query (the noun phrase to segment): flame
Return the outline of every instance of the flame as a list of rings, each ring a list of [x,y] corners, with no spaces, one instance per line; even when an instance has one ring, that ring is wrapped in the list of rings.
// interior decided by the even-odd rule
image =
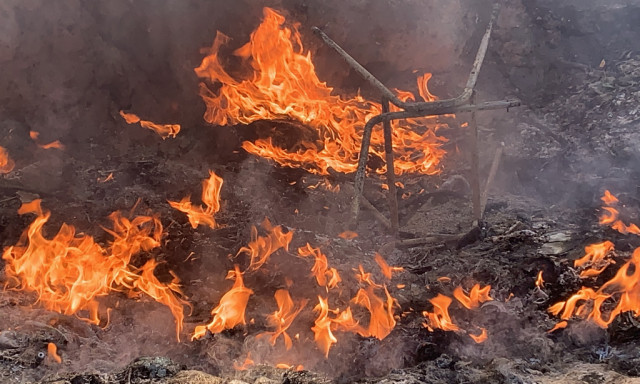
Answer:
[[[58,355],[57,351],[57,347],[55,343],[49,342],[47,346],[48,357],[49,359],[54,361],[59,364],[62,363],[62,358]]]
[[[201,82],[200,93],[207,107],[204,118],[209,123],[217,125],[249,124],[258,120],[290,119],[298,121],[314,130],[315,137],[304,139],[293,150],[285,150],[275,145],[271,138],[242,143],[243,148],[253,154],[270,159],[282,166],[303,168],[310,172],[327,175],[330,167],[339,172],[355,172],[362,138],[362,127],[367,120],[381,112],[381,105],[358,96],[349,99],[331,94],[333,89],[318,79],[310,53],[304,51],[297,25],[286,24],[284,16],[269,8],[264,8],[264,20],[250,36],[250,41],[233,53],[242,61],[241,66],[252,72],[244,79],[236,79],[226,72],[219,57],[221,47],[229,42],[230,38],[219,32],[199,67],[195,68],[195,73],[213,86]],[[435,119],[422,118],[396,123],[393,132],[393,140],[396,152],[395,173],[438,173],[437,167],[444,152],[440,147],[445,140],[434,133],[439,126]],[[372,152],[384,160],[383,133],[376,129],[371,138]],[[420,94],[431,99],[425,85],[431,74],[427,74],[418,79]],[[376,172],[385,173],[384,167]]]
[[[477,344],[482,343],[487,340],[488,337],[487,332],[485,328],[481,328],[481,333],[478,335],[469,334],[469,335]]]
[[[374,258],[376,262],[379,266],[383,275],[384,276],[389,280],[391,279],[393,271],[394,272],[400,272],[404,270],[402,267],[390,267],[379,253],[376,252]]]
[[[355,238],[359,236],[358,235],[356,232],[350,231],[345,231],[341,233],[338,236],[343,239],[350,240]]]
[[[176,321],[176,331],[179,341],[179,334],[182,328],[183,316],[182,307],[185,303],[175,295],[180,293],[177,277],[170,285],[161,284],[153,274],[156,263],[150,259],[143,268],[137,269],[130,265],[131,258],[142,251],[148,251],[159,246],[163,231],[161,223],[157,218],[148,216],[138,216],[131,220],[124,218],[120,212],[115,212],[110,215],[113,225],[113,229],[102,228],[114,238],[108,248],[104,248],[95,242],[91,236],[76,233],[75,227],[64,223],[51,241],[43,236],[43,227],[49,220],[50,212],[45,212],[41,207],[41,200],[35,200],[20,206],[19,214],[35,213],[38,215],[23,234],[17,245],[6,248],[3,255],[6,265],[5,269],[7,276],[15,280],[20,290],[37,292],[38,299],[47,309],[68,315],[88,311],[89,317],[84,319],[96,325],[100,323],[98,298],[107,295],[113,290],[124,291],[132,294],[136,291],[144,292],[171,309]]]
[[[611,254],[614,249],[614,244],[610,241],[605,241],[603,242],[589,245],[585,247],[585,255],[581,258],[574,261],[574,266],[585,268],[580,274],[580,278],[592,277],[597,276],[601,273],[611,264],[615,264],[615,261],[610,259],[604,259]]]
[[[47,149],[53,149],[51,148],[59,149],[63,149],[65,148],[63,144],[58,140],[45,144],[41,144],[37,143],[40,133],[36,131],[30,131],[29,134],[31,139],[36,142],[36,143],[40,148]]]
[[[276,329],[272,332],[267,332],[263,334],[271,335],[270,341],[271,345],[275,345],[279,336],[282,335],[284,340],[286,349],[289,350],[292,346],[292,340],[286,331],[300,312],[307,304],[308,300],[302,300],[296,308],[292,300],[288,291],[284,289],[280,289],[275,292],[275,298],[278,306],[278,310],[267,317],[267,323],[272,327]]]
[[[493,300],[489,295],[491,287],[490,285],[485,286],[484,288],[480,288],[480,284],[475,284],[472,288],[468,297],[464,292],[461,286],[456,287],[453,292],[454,297],[465,307],[469,309],[477,308],[480,304],[484,302]]]
[[[0,174],[4,174],[8,173],[12,171],[15,165],[14,161],[9,157],[8,153],[5,148],[0,146]]]
[[[332,321],[328,316],[329,310],[328,301],[320,296],[318,296],[319,304],[313,310],[320,313],[315,321],[315,325],[311,328],[314,333],[314,339],[319,348],[322,350],[327,358],[332,344],[338,343],[331,330]]]
[[[535,285],[538,289],[542,289],[544,286],[543,273],[542,269],[541,271],[539,271],[536,278]]]
[[[332,329],[342,331],[357,333],[364,336],[368,335],[368,331],[361,326],[360,326],[358,321],[353,318],[352,312],[350,307],[347,307],[344,311],[340,312],[335,318],[331,320],[332,324]]]
[[[358,270],[353,269],[355,270],[354,271],[358,272],[355,276],[356,278],[360,283],[375,287],[383,287],[380,285],[375,283],[372,278],[372,274],[370,273],[365,272],[363,267],[360,263]]]
[[[97,181],[101,183],[105,183],[109,181],[114,179],[114,176],[112,172],[110,174],[104,178],[98,178]]]
[[[247,369],[255,364],[254,360],[251,357],[251,352],[248,352],[246,357],[243,363],[234,362],[233,365],[234,369],[240,371],[247,370]]]
[[[327,257],[317,248],[312,247],[308,242],[304,247],[298,248],[298,254],[303,257],[307,257],[313,255],[315,258],[315,262],[311,270],[312,274],[311,275],[315,277],[319,286],[326,287],[327,289],[335,288],[341,280],[337,270],[334,268],[329,268]]]
[[[386,296],[386,301],[375,295],[373,286],[369,286],[366,290],[361,288],[357,293],[353,300],[357,304],[361,305],[368,309],[370,313],[370,318],[369,327],[367,333],[360,335],[367,337],[372,336],[382,340],[392,331],[396,324],[393,314],[393,308],[397,304],[396,300],[392,298],[385,285],[384,289]]]
[[[612,229],[616,230],[623,234],[630,234],[640,235],[640,227],[633,223],[626,225],[623,221],[618,219],[619,215],[619,211],[611,206],[618,204],[619,201],[616,197],[607,190],[606,190],[601,200],[607,205],[603,207],[602,206],[603,212],[599,219],[599,223],[602,225],[610,225]]]
[[[426,321],[423,325],[431,331],[438,328],[447,331],[457,331],[461,328],[454,324],[449,315],[448,309],[453,299],[439,293],[437,296],[429,300],[433,307],[433,314],[424,310],[423,314],[426,318]]]
[[[253,291],[245,287],[243,283],[243,278],[238,266],[236,265],[234,270],[229,271],[227,279],[235,279],[234,284],[230,290],[223,295],[218,306],[211,311],[213,318],[211,322],[206,325],[197,325],[191,340],[199,339],[205,335],[208,329],[212,333],[218,333],[226,329],[230,329],[239,324],[246,324],[245,317],[245,311],[249,298]]]
[[[250,257],[250,264],[245,272],[250,272],[258,270],[268,259],[273,253],[282,248],[288,251],[288,247],[293,237],[293,232],[291,231],[284,233],[282,226],[273,226],[266,217],[260,226],[268,232],[267,236],[259,237],[257,228],[252,226],[250,243],[245,247],[240,248],[236,256],[246,252]]]
[[[162,137],[163,140],[170,137],[175,138],[180,131],[181,127],[179,124],[157,124],[150,121],[142,120],[135,114],[127,113],[121,110],[120,114],[123,118],[127,124],[134,124],[139,123],[141,127],[146,128],[152,130]]]
[[[567,321],[559,321],[554,327],[548,331],[547,332],[547,333],[551,333],[559,329],[562,329],[567,327],[568,323]]]
[[[213,216],[220,210],[220,195],[223,179],[210,170],[210,178],[203,180],[202,196],[201,198],[206,207],[198,206],[193,206],[188,195],[179,202],[168,201],[171,206],[176,209],[187,214],[190,223],[192,228],[196,228],[199,224],[207,225],[211,228],[216,228],[216,222]]]
[[[283,363],[278,363],[274,366],[277,368],[282,369],[293,369],[298,372],[304,370],[304,366],[303,365],[299,365],[295,366],[291,364]]]

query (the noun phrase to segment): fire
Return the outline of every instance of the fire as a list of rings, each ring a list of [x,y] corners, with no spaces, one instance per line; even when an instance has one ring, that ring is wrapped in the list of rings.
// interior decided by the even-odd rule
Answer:
[[[288,251],[288,247],[293,237],[293,232],[291,231],[284,233],[282,226],[273,226],[269,220],[265,218],[261,225],[263,229],[267,231],[267,236],[259,237],[257,228],[252,226],[250,243],[245,247],[240,248],[237,254],[247,253],[250,257],[250,264],[245,272],[250,272],[258,270],[268,259],[273,253],[282,248]]]
[[[322,350],[327,358],[332,344],[338,343],[331,330],[332,321],[328,318],[329,310],[328,301],[320,296],[318,296],[319,304],[313,310],[319,313],[315,321],[315,325],[311,328],[314,333],[314,339],[319,348]]]
[[[45,144],[41,144],[37,143],[40,133],[36,131],[30,131],[30,138],[35,141],[40,148],[45,149],[53,149],[51,148],[59,149],[63,149],[65,148],[63,144],[58,140]]]
[[[211,228],[216,228],[216,222],[213,216],[220,210],[220,194],[223,182],[223,179],[210,170],[210,178],[203,180],[202,196],[201,198],[206,207],[198,206],[193,206],[188,195],[179,202],[168,201],[171,206],[176,209],[187,214],[190,223],[192,228],[196,228],[199,224],[207,225]]]
[[[318,79],[310,53],[304,51],[297,25],[288,25],[281,14],[269,8],[264,8],[264,19],[252,34],[248,43],[233,52],[242,62],[241,66],[251,71],[244,79],[234,78],[224,69],[219,56],[221,47],[229,42],[230,38],[219,32],[199,67],[195,68],[195,73],[210,84],[201,83],[200,94],[207,107],[204,118],[209,123],[217,125],[249,124],[258,120],[290,119],[301,122],[314,130],[314,137],[307,137],[293,150],[280,149],[270,138],[243,143],[243,148],[251,153],[274,161],[282,166],[303,168],[310,172],[327,175],[330,168],[339,172],[349,173],[355,171],[362,138],[362,127],[369,118],[381,112],[381,105],[358,95],[352,98],[345,98],[331,94],[333,89]],[[393,138],[396,153],[395,172],[433,174],[438,172],[437,167],[444,152],[440,147],[445,140],[435,134],[439,126],[433,118],[421,118],[395,123]],[[383,132],[375,130],[371,139],[372,153],[384,160]],[[425,86],[431,74],[426,74],[418,79],[418,88],[423,98],[434,99]],[[411,93],[402,92],[403,98],[415,98]],[[376,170],[380,174],[385,171],[384,167]]]
[[[543,273],[542,269],[541,271],[539,271],[536,278],[535,285],[538,289],[542,289],[544,286]]]
[[[114,179],[114,176],[112,172],[110,174],[104,178],[98,178],[97,181],[101,183],[105,183]]]
[[[606,191],[601,199],[604,203],[603,212],[598,222],[603,225],[610,225],[612,229],[616,230],[623,234],[630,234],[640,235],[640,227],[633,223],[626,225],[623,221],[618,219],[619,215],[619,211],[614,207],[619,201],[616,197],[607,190]]]
[[[490,285],[485,286],[484,288],[480,288],[480,284],[475,284],[472,288],[468,296],[464,292],[461,286],[455,287],[453,294],[454,296],[465,308],[470,309],[477,308],[480,304],[484,302],[493,300],[489,295],[491,287]]]
[[[386,296],[386,301],[375,295],[373,286],[369,286],[366,290],[361,288],[357,293],[353,301],[357,304],[361,305],[368,309],[370,313],[369,331],[361,336],[372,336],[382,340],[392,331],[396,324],[393,314],[393,309],[397,302],[391,296],[385,286],[384,289]]]
[[[254,360],[251,357],[251,352],[248,352],[246,357],[243,363],[234,362],[233,365],[234,369],[240,371],[247,370],[247,369],[255,364]]]
[[[487,332],[485,328],[481,328],[481,333],[478,335],[469,334],[469,335],[477,344],[482,343],[488,339],[488,337]]]
[[[424,325],[427,328],[431,331],[438,328],[447,331],[457,331],[461,329],[453,323],[448,312],[448,309],[453,299],[439,293],[437,296],[429,300],[433,306],[433,312],[431,313],[426,311],[422,313],[426,318]]]
[[[120,111],[120,114],[123,118],[127,124],[134,124],[139,123],[141,127],[146,128],[152,130],[162,137],[163,140],[170,137],[175,138],[180,131],[181,127],[179,124],[157,124],[150,121],[142,120],[135,114],[127,113]]]
[[[245,317],[245,311],[249,298],[253,291],[245,287],[243,281],[242,273],[236,265],[234,270],[229,271],[227,279],[235,279],[234,284],[230,290],[223,295],[218,306],[211,311],[213,318],[207,325],[200,325],[196,327],[191,340],[199,339],[206,335],[207,330],[214,334],[234,327],[239,324],[246,324]]]
[[[360,326],[358,321],[353,318],[352,312],[350,307],[347,307],[345,310],[340,312],[335,318],[331,320],[332,324],[332,329],[341,331],[357,333],[361,335],[366,337],[368,335],[368,331],[361,326]]]
[[[605,241],[603,242],[589,245],[585,247],[585,255],[581,258],[574,261],[574,266],[585,268],[580,274],[580,278],[592,277],[597,276],[605,270],[610,264],[614,264],[616,261],[605,258],[610,255],[614,249],[614,244],[610,241]]]
[[[380,285],[375,283],[372,278],[372,274],[364,271],[364,267],[360,264],[358,270],[353,269],[358,273],[355,276],[356,278],[360,283],[375,287],[383,287]]]
[[[402,267],[390,267],[379,253],[376,252],[374,258],[376,262],[379,266],[383,275],[384,276],[389,280],[391,279],[393,271],[394,272],[400,272],[404,270]]]
[[[358,235],[356,232],[350,231],[345,231],[341,233],[338,236],[343,239],[350,240],[355,238],[359,236]]]
[[[55,343],[49,342],[47,346],[48,358],[59,364],[62,363],[62,358],[58,355],[57,351],[57,347]]]
[[[302,300],[297,307],[294,304],[288,291],[284,289],[276,290],[275,297],[278,306],[278,310],[267,317],[267,323],[272,327],[276,329],[272,332],[268,332],[264,334],[271,335],[270,341],[271,345],[275,345],[279,336],[282,335],[284,340],[286,349],[289,350],[292,346],[292,341],[290,337],[286,332],[294,320],[306,305],[308,300]]]
[[[183,322],[183,301],[176,296],[180,291],[177,278],[169,285],[161,284],[153,274],[156,263],[151,259],[140,270],[130,265],[131,258],[142,251],[148,251],[159,246],[163,231],[161,223],[156,217],[138,216],[130,220],[115,212],[110,215],[114,229],[103,229],[115,238],[107,248],[102,248],[90,235],[76,234],[75,227],[64,223],[51,241],[43,236],[43,228],[50,218],[50,212],[45,212],[41,207],[41,200],[35,200],[21,206],[18,212],[22,214],[34,213],[38,215],[23,234],[17,245],[6,248],[2,256],[6,263],[5,271],[8,277],[13,278],[20,289],[37,293],[39,302],[48,309],[68,315],[87,312],[89,317],[84,319],[94,324],[100,323],[98,298],[107,295],[112,291],[122,291],[132,294],[138,291],[144,292],[170,308],[175,318],[178,340]]]
[[[341,280],[338,271],[334,268],[329,268],[327,257],[317,248],[312,247],[308,242],[306,246],[298,248],[298,254],[303,257],[314,256],[315,258],[315,262],[311,270],[312,274],[316,279],[319,286],[326,287],[327,289],[335,288]]]
[[[304,370],[304,366],[302,365],[295,365],[284,363],[278,363],[274,366],[277,368],[282,369],[293,369],[298,372]]]
[[[4,174],[8,173],[12,171],[15,165],[14,161],[10,158],[5,148],[0,146],[0,174]]]

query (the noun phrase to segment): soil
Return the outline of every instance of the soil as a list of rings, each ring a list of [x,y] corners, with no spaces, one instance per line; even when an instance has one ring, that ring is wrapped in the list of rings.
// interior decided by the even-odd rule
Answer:
[[[261,9],[244,0],[236,3],[190,1],[159,6],[146,2],[111,2],[93,6],[81,1],[62,1],[46,13],[37,1],[4,2],[0,9],[8,18],[0,59],[6,66],[0,115],[1,143],[16,161],[16,169],[0,179],[0,238],[3,248],[15,244],[33,217],[16,213],[21,203],[40,197],[52,216],[45,230],[52,235],[64,221],[106,245],[109,213],[136,207],[136,214],[159,214],[166,233],[161,247],[139,256],[139,264],[152,257],[162,263],[155,273],[164,283],[179,275],[185,298],[193,307],[178,343],[170,311],[148,297],[114,293],[100,301],[104,309],[110,308],[109,322],[98,326],[41,308],[33,294],[14,290],[2,271],[0,281],[8,286],[0,295],[0,382],[69,384],[192,383],[637,383],[640,325],[631,314],[623,314],[606,331],[587,321],[572,320],[566,329],[548,333],[558,320],[546,310],[584,286],[599,287],[640,243],[639,239],[598,225],[599,198],[607,187],[622,199],[632,220],[640,209],[637,162],[640,158],[640,31],[635,22],[640,10],[634,2],[568,2],[562,6],[543,0],[504,4],[478,86],[479,100],[518,96],[525,104],[520,109],[479,113],[482,147],[480,170],[485,179],[497,146],[504,146],[499,172],[491,187],[484,219],[470,237],[406,247],[389,247],[392,238],[368,211],[363,211],[353,240],[338,236],[348,228],[351,175],[332,175],[327,179],[341,191],[313,188],[325,179],[299,170],[281,168],[245,153],[239,145],[271,127],[266,123],[229,127],[206,127],[192,69],[199,61],[198,48],[209,45],[217,28],[245,40],[259,18]],[[261,4],[281,6],[306,27],[319,25],[385,80],[401,87],[413,81],[412,69],[432,58],[435,93],[447,98],[459,90],[484,28],[486,3],[453,1],[444,9],[418,7],[419,1],[389,2],[392,12],[379,3],[369,10],[367,2],[328,1],[319,6],[291,0]],[[359,287],[353,272],[361,265],[379,282],[385,281],[373,259],[376,252],[404,270],[385,283],[397,303],[395,329],[383,340],[339,332],[327,359],[316,347],[311,331],[317,295],[328,296],[309,276],[310,262],[297,257],[296,249],[308,243],[321,248],[343,279],[330,304],[344,309]],[[467,181],[470,177],[463,124],[470,116],[460,115],[445,134],[447,155],[438,176],[401,175],[407,199],[400,199],[400,238],[467,233],[473,226]],[[262,269],[245,276],[245,285],[253,290],[247,309],[248,324],[194,341],[188,340],[195,327],[210,320],[210,311],[233,283],[224,278],[235,263],[246,266],[247,260],[235,253],[249,242],[251,230],[266,217],[295,235],[289,249],[276,252]],[[224,179],[218,229],[191,228],[185,216],[166,203],[190,195],[196,200],[210,168]],[[286,277],[294,282],[290,290],[295,300],[310,299],[289,333],[300,335],[289,352],[280,343],[273,347],[257,335],[268,330],[265,316],[276,310],[273,292],[288,285]],[[475,284],[491,285],[491,300],[471,311],[454,301],[449,314],[462,331],[428,331],[422,311],[434,311],[429,300],[440,294],[450,296],[457,285],[469,289]],[[616,264],[594,282],[581,280],[572,265],[588,244],[608,239],[616,243]],[[320,72],[346,94],[363,85],[328,49],[310,41]],[[131,110],[153,120],[182,123],[183,131],[174,139],[162,140],[152,132],[122,123],[118,110]],[[369,177],[365,196],[386,215],[384,179]],[[39,130],[43,142],[61,139],[65,150],[41,149],[28,133]],[[348,24],[348,20],[363,13],[371,19],[368,27]],[[47,344],[56,344],[63,363],[56,363],[47,354]],[[489,338],[479,345],[468,337],[485,327]],[[233,368],[250,354],[255,364],[242,371]],[[406,38],[416,32],[424,56],[412,56],[419,49]],[[541,290],[534,285],[540,270],[546,283]],[[430,53],[422,40],[439,41]],[[294,366],[288,370],[273,367],[281,361]],[[461,28],[472,20],[478,28]],[[112,172],[115,179],[99,183]],[[367,48],[371,38],[380,44]]]

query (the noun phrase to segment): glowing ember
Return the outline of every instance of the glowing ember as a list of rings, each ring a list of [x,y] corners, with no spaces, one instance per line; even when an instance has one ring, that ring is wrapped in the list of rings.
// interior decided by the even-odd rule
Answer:
[[[397,302],[391,296],[385,286],[384,289],[386,296],[386,301],[375,295],[373,286],[370,286],[365,289],[360,289],[353,300],[357,304],[361,305],[368,309],[370,313],[370,320],[367,334],[362,336],[372,336],[382,340],[392,331],[396,324],[393,314],[393,309]]]
[[[114,176],[112,172],[106,177],[104,178],[98,178],[97,181],[101,183],[105,183],[114,179]]]
[[[177,278],[169,285],[161,284],[152,273],[156,263],[151,260],[140,270],[130,265],[131,258],[142,251],[148,251],[160,245],[162,234],[162,226],[156,217],[140,216],[130,220],[115,212],[109,217],[113,222],[113,229],[104,229],[115,238],[107,249],[103,248],[87,235],[76,235],[75,228],[65,223],[50,241],[43,236],[43,227],[49,221],[50,213],[42,210],[40,200],[35,200],[30,203],[23,204],[19,210],[20,214],[36,213],[37,217],[23,234],[17,245],[6,248],[2,256],[6,263],[5,271],[8,277],[13,278],[20,289],[38,293],[38,301],[48,309],[69,315],[84,311],[88,312],[89,318],[84,319],[94,324],[100,324],[98,297],[104,296],[115,290],[133,292],[143,291],[170,308],[175,317],[178,339],[183,319],[182,306],[184,302],[175,296],[180,293]]]
[[[57,347],[56,344],[49,342],[47,346],[48,358],[53,361],[59,364],[62,363],[62,358],[58,355],[57,351]]]
[[[0,147],[0,174],[4,174],[8,173],[12,171],[15,165],[14,161],[10,158],[5,148],[4,147]]]
[[[390,280],[393,272],[399,272],[403,271],[403,267],[390,267],[379,253],[376,252],[374,258],[376,262],[380,268],[382,273],[386,278]]]
[[[275,328],[274,332],[267,332],[262,335],[270,335],[270,341],[271,345],[275,345],[279,336],[282,335],[284,340],[286,349],[289,350],[292,346],[292,340],[286,331],[300,312],[307,304],[308,300],[302,300],[296,308],[287,290],[281,289],[276,291],[275,298],[278,306],[278,310],[267,317],[267,321],[270,327]]]
[[[250,272],[258,270],[268,259],[273,253],[282,248],[288,251],[288,247],[293,237],[293,232],[291,231],[284,233],[282,226],[273,226],[269,220],[265,218],[261,225],[264,230],[267,231],[267,236],[259,237],[257,228],[252,226],[250,243],[245,247],[240,248],[237,254],[247,253],[250,257],[250,264],[245,272]]]
[[[157,124],[150,121],[142,120],[135,114],[127,113],[120,111],[120,114],[123,118],[127,124],[134,124],[139,123],[141,127],[149,129],[155,132],[162,137],[163,140],[170,137],[175,138],[180,131],[181,127],[179,124]]]
[[[538,289],[542,289],[544,286],[543,273],[542,269],[541,271],[539,271],[536,278],[535,285]]]
[[[585,247],[585,255],[581,258],[574,261],[574,266],[584,268],[580,275],[581,278],[592,277],[597,276],[601,273],[611,264],[615,264],[615,261],[607,258],[614,250],[614,244],[610,241],[605,241],[603,242],[589,245]]]
[[[487,340],[488,337],[487,332],[485,328],[481,328],[481,333],[478,335],[469,334],[470,337],[477,343],[482,343]]]
[[[305,247],[298,248],[298,254],[303,257],[314,256],[315,258],[315,262],[311,270],[312,274],[316,279],[319,286],[324,287],[328,289],[335,288],[341,280],[337,270],[334,268],[329,268],[327,257],[321,252],[319,248],[313,248],[308,242]]]
[[[358,237],[358,234],[352,231],[345,231],[341,233],[338,236],[343,239],[350,240],[355,238]]]
[[[329,310],[328,302],[320,296],[318,296],[319,304],[314,309],[314,311],[318,312],[318,316],[315,321],[315,325],[311,328],[314,333],[314,340],[326,357],[328,357],[330,346],[338,342],[331,330],[331,320],[328,316]]]
[[[298,30],[296,25],[287,25],[283,16],[269,8],[264,8],[264,20],[252,34],[249,42],[234,52],[253,73],[242,80],[233,77],[224,70],[219,57],[220,48],[230,40],[219,31],[211,48],[199,67],[195,69],[196,74],[211,83],[212,89],[202,82],[200,93],[208,108],[203,118],[208,122],[217,125],[248,124],[257,120],[290,119],[298,121],[315,130],[315,137],[310,137],[302,141],[297,148],[291,151],[277,147],[270,138],[243,143],[243,148],[253,154],[270,159],[282,166],[303,168],[313,173],[328,174],[329,168],[345,173],[354,172],[356,168],[364,123],[371,117],[381,112],[381,104],[366,100],[360,96],[346,99],[331,94],[332,89],[318,79],[310,53],[305,53]],[[396,153],[395,172],[399,174],[407,172],[433,174],[438,172],[437,167],[444,152],[440,147],[445,140],[435,135],[438,125],[434,119],[421,118],[395,124],[393,138]],[[372,135],[372,152],[384,160],[383,133],[377,130]],[[428,74],[418,79],[418,87],[422,97],[433,98],[425,87],[430,75]],[[403,98],[415,98],[411,93],[403,92]],[[381,174],[385,171],[384,167],[376,170]]]
[[[189,195],[179,202],[169,201],[169,204],[176,209],[187,214],[190,223],[193,229],[201,224],[206,225],[212,228],[216,228],[216,222],[213,216],[220,210],[220,195],[223,179],[210,170],[210,178],[203,180],[202,196],[201,198],[206,207],[192,205]]]
[[[455,287],[453,294],[456,299],[465,307],[469,309],[477,308],[480,304],[484,302],[493,300],[489,295],[491,287],[490,285],[485,286],[484,288],[480,288],[479,284],[475,284],[472,288],[468,296],[464,292],[461,286]]]
[[[207,330],[214,334],[234,327],[239,324],[246,324],[245,317],[245,311],[249,298],[253,291],[245,287],[243,283],[243,278],[238,266],[235,266],[235,270],[229,271],[227,279],[235,279],[234,284],[230,290],[223,295],[218,306],[211,311],[213,318],[211,322],[206,325],[196,326],[192,340],[198,339],[206,335]]]
[[[447,331],[458,331],[460,328],[453,323],[448,312],[448,309],[452,301],[452,299],[439,293],[435,298],[429,300],[433,306],[433,312],[423,312],[423,314],[426,318],[426,321],[423,325],[431,331],[435,329],[441,329]]]

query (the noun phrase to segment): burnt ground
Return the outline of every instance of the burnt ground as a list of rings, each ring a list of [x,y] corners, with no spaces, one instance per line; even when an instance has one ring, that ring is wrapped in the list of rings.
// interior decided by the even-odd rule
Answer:
[[[0,228],[3,247],[14,244],[32,218],[16,214],[21,202],[41,197],[53,216],[47,228],[53,234],[64,221],[104,242],[108,239],[100,227],[112,211],[130,209],[140,197],[137,214],[158,213],[167,233],[163,246],[139,258],[163,261],[156,273],[161,280],[170,281],[169,269],[181,277],[185,297],[193,305],[180,344],[175,339],[173,320],[167,308],[143,296],[134,299],[115,293],[101,301],[112,309],[109,324],[99,327],[40,308],[32,294],[7,290],[0,294],[0,376],[5,383],[308,383],[312,382],[413,383],[485,382],[490,383],[617,383],[636,381],[639,325],[626,313],[606,330],[575,320],[564,331],[546,333],[557,321],[545,309],[584,286],[597,286],[613,275],[615,267],[595,281],[581,281],[572,266],[588,244],[608,238],[616,243],[616,260],[620,266],[640,241],[597,225],[601,194],[606,187],[619,196],[631,213],[638,212],[638,172],[640,104],[640,52],[637,23],[640,8],[624,2],[568,2],[561,7],[545,1],[513,3],[504,6],[478,87],[481,100],[516,94],[526,105],[513,111],[488,112],[479,116],[483,146],[481,170],[486,175],[498,143],[504,143],[504,154],[488,202],[482,230],[466,242],[438,242],[392,250],[386,245],[391,239],[365,210],[354,240],[340,239],[348,217],[348,176],[332,176],[331,183],[343,186],[339,192],[308,188],[323,179],[298,170],[282,169],[243,153],[239,143],[267,129],[261,122],[248,127],[208,127],[200,119],[202,109],[190,71],[199,58],[197,48],[209,44],[215,29],[224,29],[225,14],[244,20],[236,29],[238,36],[248,35],[254,25],[239,7],[218,4],[212,25],[197,31],[209,9],[195,1],[178,8],[180,17],[194,13],[192,30],[176,29],[177,21],[166,21],[168,9],[112,3],[103,8],[70,1],[58,11],[69,13],[68,20],[38,13],[38,1],[4,6],[16,28],[5,27],[19,44],[6,43],[3,60],[16,77],[3,76],[2,143],[16,161],[16,170],[0,179]],[[389,283],[390,294],[398,300],[398,326],[382,341],[341,333],[327,360],[317,349],[308,330],[315,318],[310,309],[320,291],[308,277],[309,262],[295,257],[295,249],[308,242],[323,249],[344,280],[331,306],[345,306],[358,287],[351,270],[361,264],[382,282],[372,255],[379,250],[391,264],[406,268]],[[446,131],[448,153],[439,176],[401,176],[410,198],[401,200],[401,237],[465,233],[471,225],[467,188],[441,188],[459,177],[469,178],[463,128],[453,127]],[[195,326],[209,320],[209,312],[231,284],[223,279],[234,264],[247,262],[230,256],[250,240],[250,226],[259,224],[265,216],[295,233],[289,252],[278,251],[262,270],[247,276],[244,283],[255,292],[246,311],[250,324],[191,343],[187,336]],[[269,345],[255,336],[266,330],[265,315],[275,310],[273,291],[284,286],[284,277],[294,279],[293,297],[312,299],[291,330],[302,334],[291,353]],[[470,286],[491,284],[493,300],[472,312],[452,303],[451,316],[464,332],[426,331],[421,312],[433,309],[428,300],[440,293],[450,296],[456,285]],[[183,215],[165,203],[191,193],[196,201],[209,168],[224,177],[219,229],[191,228]],[[305,22],[319,24],[337,11],[332,36],[365,39],[369,32],[350,33],[339,21],[364,11],[359,1],[346,10],[331,1],[317,9],[303,2],[286,1],[279,4]],[[153,133],[122,123],[116,113],[123,107],[151,119],[184,124],[178,138],[162,141]],[[373,52],[367,62],[389,79],[397,66],[400,85],[412,83],[411,64],[395,66],[392,53]],[[435,61],[435,94],[450,96],[457,90],[446,85],[465,71],[465,65],[449,66]],[[336,58],[324,51],[319,64],[347,93],[360,85],[348,71],[330,68]],[[481,27],[451,41],[450,57],[468,58],[474,54]],[[65,151],[40,149],[28,136],[29,130],[42,131],[43,140],[62,139]],[[378,179],[369,179],[366,196],[384,213],[386,202]],[[487,15],[452,3],[446,14],[459,21]],[[23,31],[37,25],[50,33],[53,49]],[[385,17],[402,19],[415,10],[415,2],[392,2],[398,12]],[[250,351],[257,364],[245,371],[234,371],[233,362],[242,362]],[[60,365],[45,357],[48,342],[59,345]],[[490,338],[476,345],[468,334],[484,326]],[[305,365],[302,372],[272,368],[276,362]],[[197,39],[177,50],[175,33]],[[405,41],[388,46],[389,52],[411,50]],[[418,24],[399,28],[397,34],[426,30]],[[546,282],[542,292],[533,285],[539,270]],[[119,31],[111,26],[113,20],[123,21]],[[113,172],[113,181],[97,182]],[[460,115],[457,125],[469,118]]]

